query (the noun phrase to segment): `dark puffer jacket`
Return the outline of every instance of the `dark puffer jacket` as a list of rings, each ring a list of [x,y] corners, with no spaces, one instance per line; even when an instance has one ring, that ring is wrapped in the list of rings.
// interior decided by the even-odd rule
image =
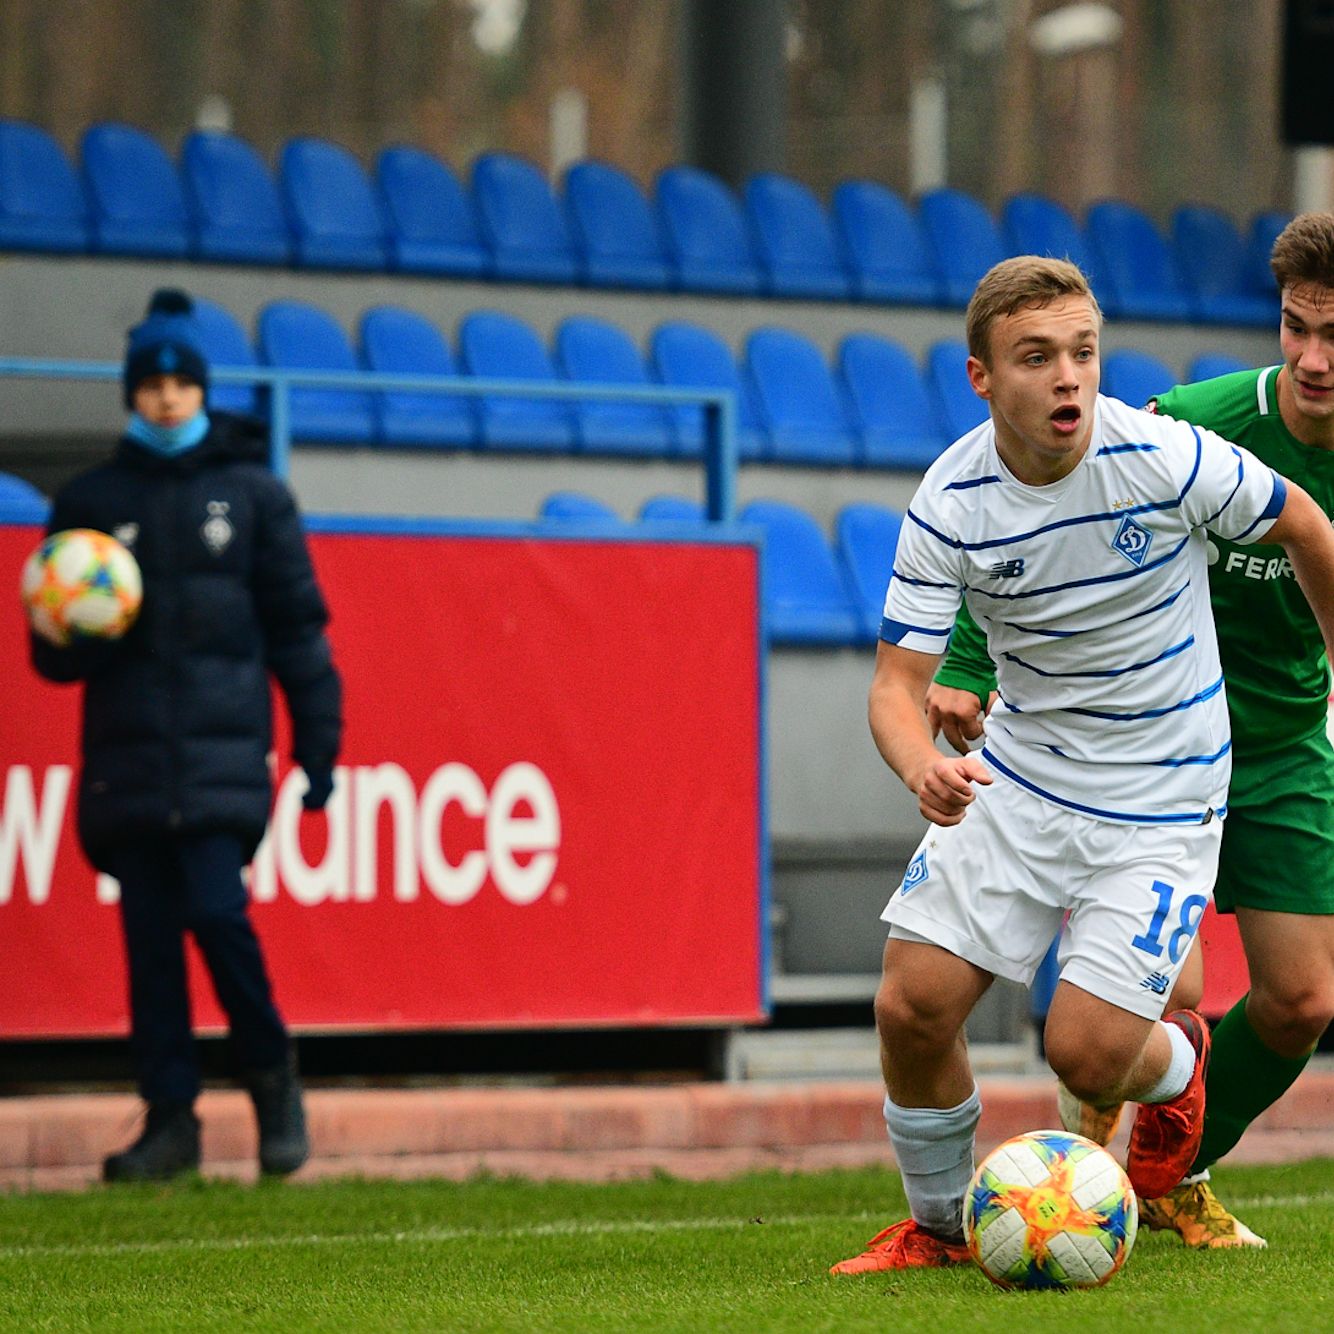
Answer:
[[[111,460],[74,478],[55,498],[48,531],[85,527],[113,533],[135,553],[144,577],[144,602],[137,622],[121,642],[83,641],[63,650],[32,636],[33,665],[47,679],[85,682],[78,829],[90,860],[102,867],[108,846],[160,832],[237,832],[253,853],[268,819],[272,788],[267,760],[271,745],[270,672],[283,689],[293,724],[293,758],[309,773],[330,770],[341,739],[341,688],[324,628],[328,618],[291,492],[265,465],[266,443],[256,423],[216,413],[205,441],[176,458],[161,458],[126,439]]]

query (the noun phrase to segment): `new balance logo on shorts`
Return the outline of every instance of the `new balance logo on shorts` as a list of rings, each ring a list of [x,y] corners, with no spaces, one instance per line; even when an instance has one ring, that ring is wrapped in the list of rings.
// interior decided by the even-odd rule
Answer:
[[[1156,995],[1162,995],[1166,993],[1170,984],[1170,978],[1160,972],[1154,972],[1143,979],[1139,985],[1143,989],[1149,990]]]
[[[905,894],[927,879],[929,874],[924,853],[919,853],[908,866],[902,884],[902,893]]]
[[[989,567],[988,573],[993,576],[1004,578],[1018,577],[1023,574],[1025,566],[1024,558],[1018,558],[998,562]]]

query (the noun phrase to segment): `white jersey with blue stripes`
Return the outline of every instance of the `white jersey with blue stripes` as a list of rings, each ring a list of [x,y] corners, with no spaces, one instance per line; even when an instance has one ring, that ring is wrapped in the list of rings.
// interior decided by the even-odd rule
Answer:
[[[1069,475],[1047,486],[1029,486],[1017,480],[1000,459],[991,420],[954,443],[925,474],[901,529],[880,637],[913,651],[942,653],[961,598],[985,633],[997,671],[999,699],[988,720],[983,758],[999,772],[1042,796],[1099,818],[1142,824],[1197,822],[1224,812],[1231,768],[1229,723],[1207,583],[1207,530],[1240,544],[1262,540],[1281,510],[1287,491],[1283,479],[1249,452],[1200,427],[1160,417],[1100,395],[1087,452]]]

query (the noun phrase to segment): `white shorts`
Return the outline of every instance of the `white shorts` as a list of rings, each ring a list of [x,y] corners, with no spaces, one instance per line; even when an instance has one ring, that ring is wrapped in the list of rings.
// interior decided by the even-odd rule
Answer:
[[[1151,1019],[1160,1016],[1214,889],[1223,822],[1215,818],[1206,824],[1140,826],[1093,819],[1048,801],[997,775],[991,786],[980,786],[960,825],[931,827],[909,864],[903,880],[882,914],[892,937],[920,938],[937,945],[991,973],[1027,986],[1069,913],[1059,952],[1061,978],[1123,1009]]]

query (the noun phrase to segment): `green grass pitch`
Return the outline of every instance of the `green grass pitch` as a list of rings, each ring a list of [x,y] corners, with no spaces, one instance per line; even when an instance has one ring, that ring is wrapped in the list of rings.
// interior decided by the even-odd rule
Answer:
[[[0,1328],[20,1330],[206,1329],[692,1331],[948,1331],[953,1329],[1106,1330],[1314,1331],[1334,1328],[1334,1160],[1278,1167],[1226,1169],[1215,1174],[1219,1195],[1271,1242],[1267,1252],[1190,1252],[1174,1237],[1143,1232],[1126,1269],[1103,1289],[1068,1294],[1000,1292],[971,1267],[834,1280],[825,1270],[905,1211],[899,1180],[890,1170],[792,1176],[770,1174],[707,1184],[664,1179],[602,1186],[481,1179],[466,1183],[349,1181],[243,1186],[199,1180],[167,1187],[99,1188],[76,1195],[0,1196]]]

